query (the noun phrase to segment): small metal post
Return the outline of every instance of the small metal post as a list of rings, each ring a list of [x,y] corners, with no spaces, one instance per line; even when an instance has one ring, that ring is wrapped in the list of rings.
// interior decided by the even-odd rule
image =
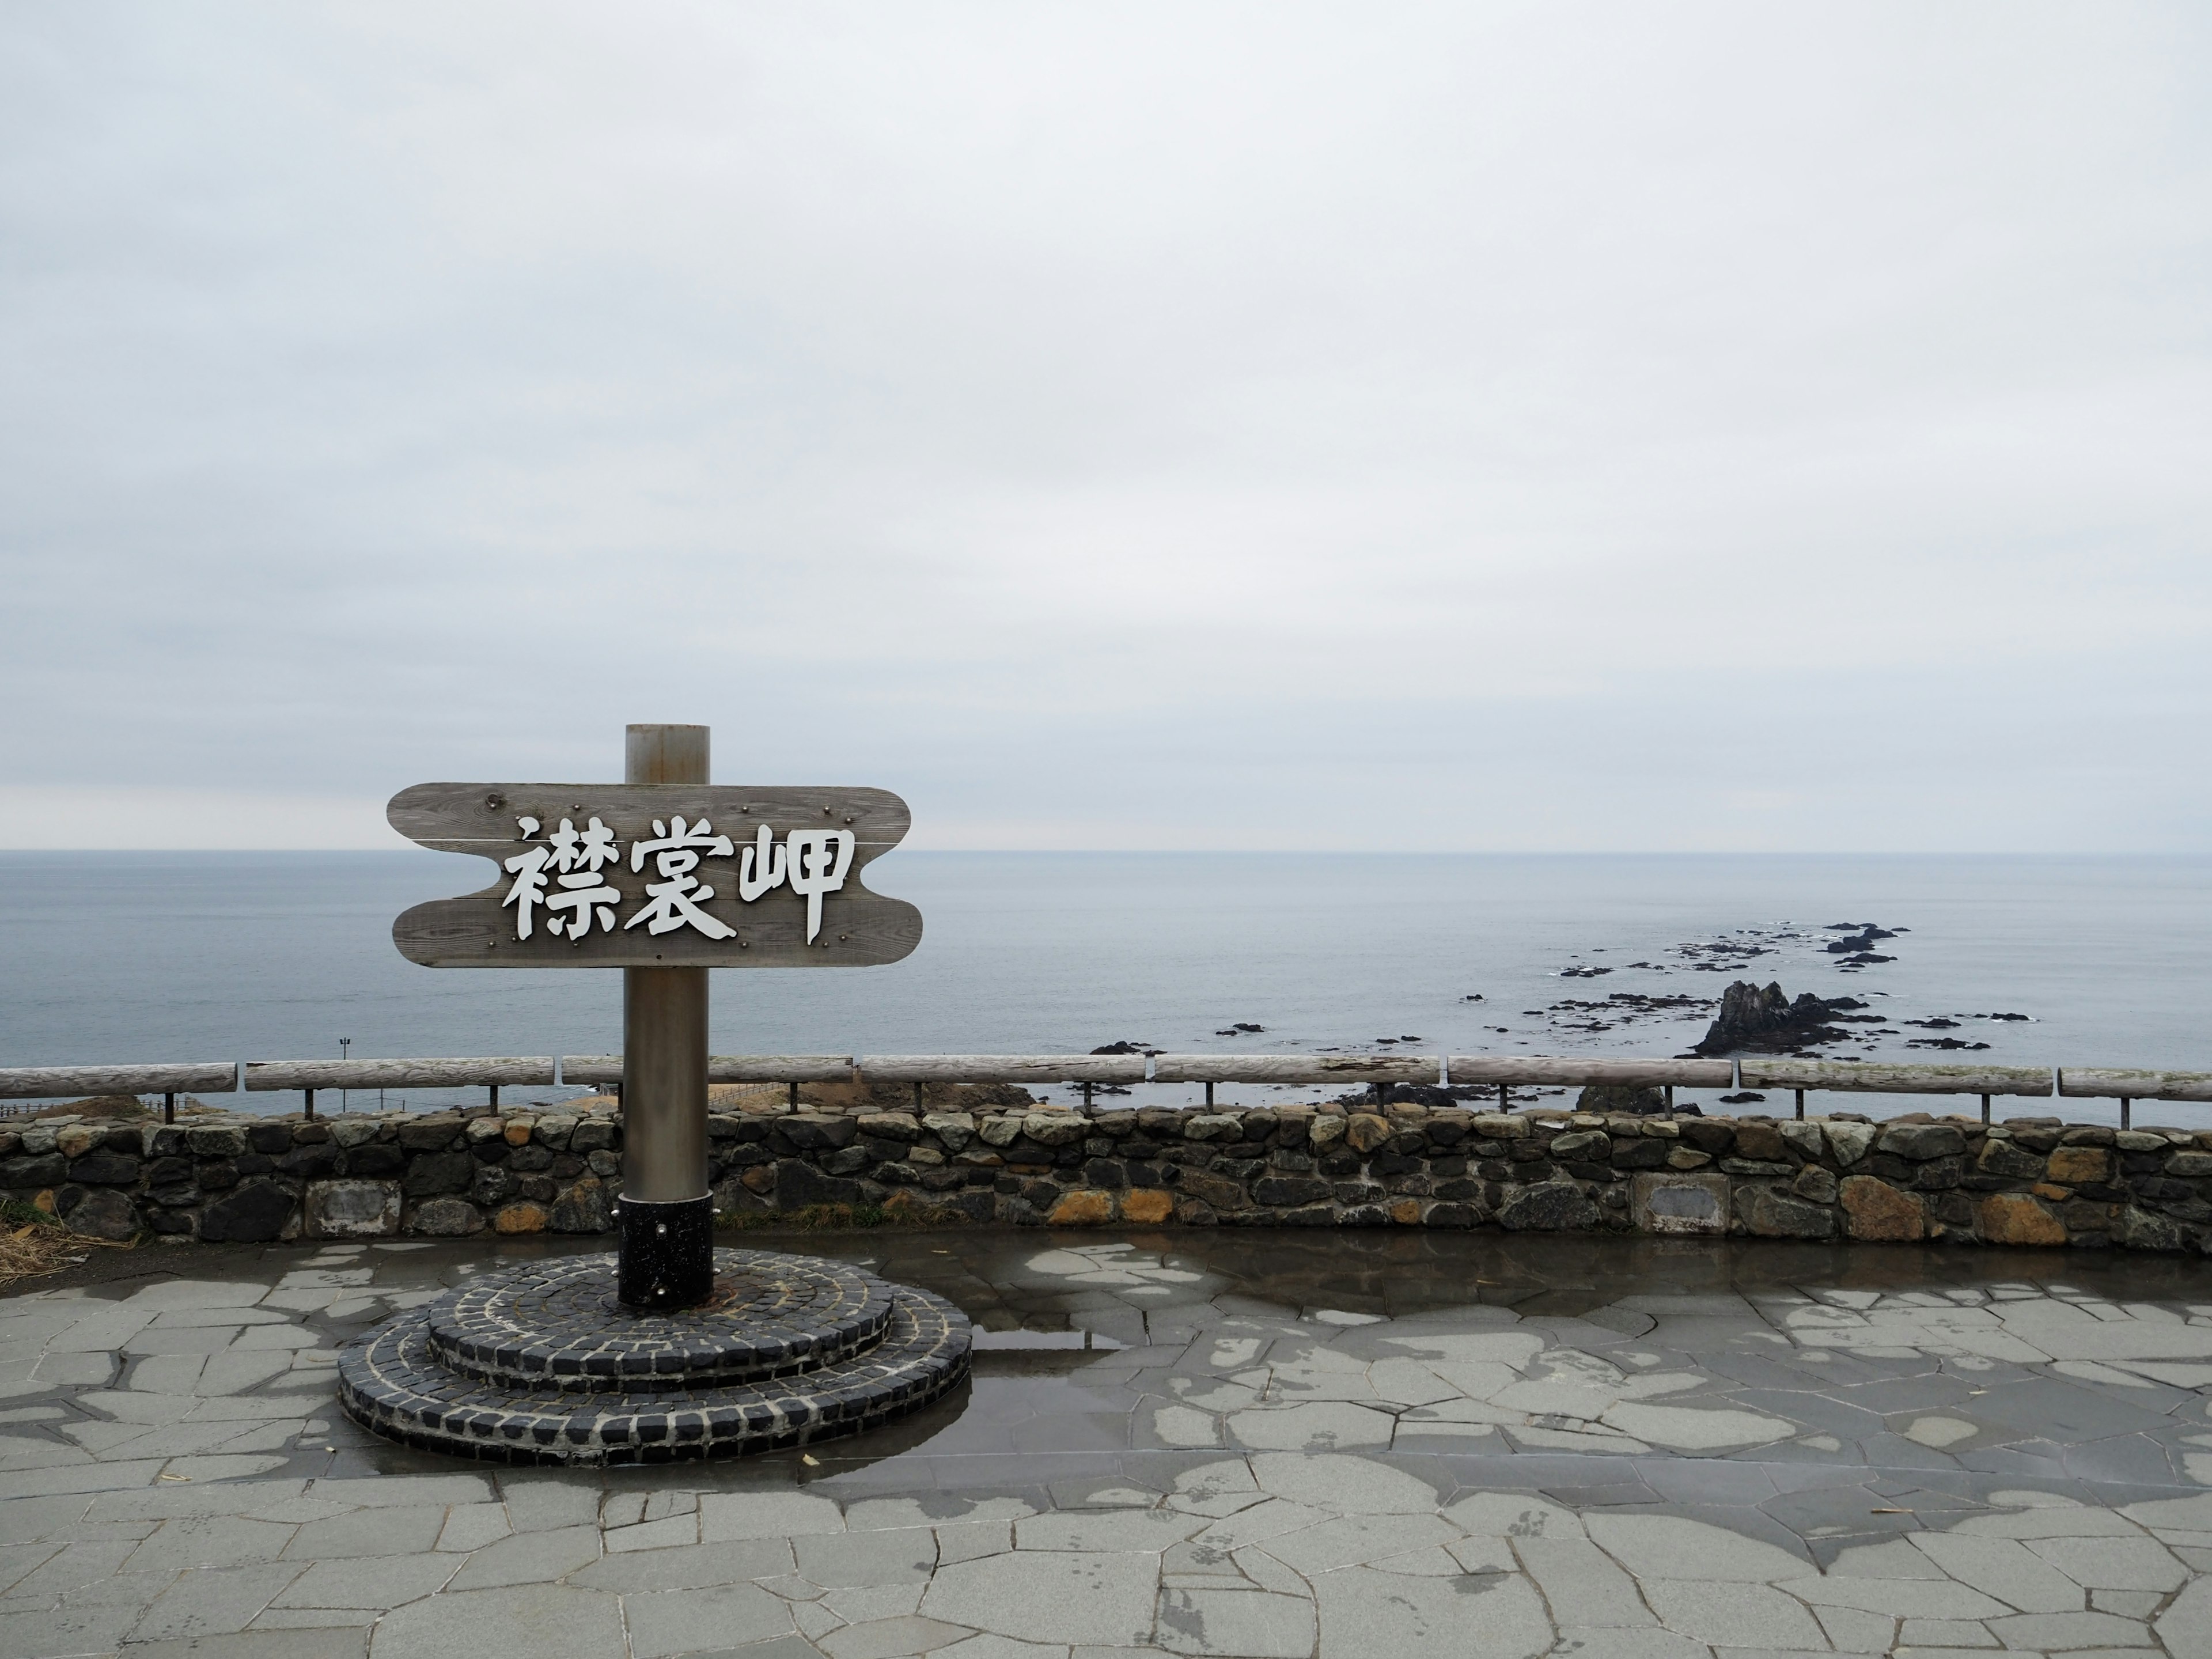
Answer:
[[[495,1082],[488,1085],[489,1104],[495,1109],[499,1105],[499,1085]]]
[[[1088,1082],[1082,1084],[1082,1097],[1084,1108],[1087,1113],[1091,1109],[1092,1103],[1093,1085]]]
[[[2128,1130],[2131,1126],[2131,1099],[2123,1097],[2120,1102],[2120,1127],[2122,1130]]]
[[[1373,1093],[1373,1103],[1378,1112],[1387,1107],[1389,1097],[1389,1085],[1383,1082],[1378,1081],[1371,1085]]]
[[[610,1093],[614,1100],[618,1112],[623,1109],[623,1083],[617,1079],[609,1085]]]
[[[1500,1113],[1510,1111],[1510,1085],[1502,1082],[1498,1085],[1498,1103]]]
[[[1801,1088],[1795,1091],[1795,1117],[1802,1121],[1805,1116],[1805,1091]]]
[[[1674,1087],[1671,1084],[1665,1085],[1664,1096],[1665,1108],[1668,1114],[1672,1115],[1674,1109]]]
[[[789,1109],[795,1112],[799,1105],[799,1084],[794,1079],[788,1084],[788,1102]]]
[[[305,1103],[304,1117],[308,1120],[312,1120],[315,1117],[314,1106],[315,1090],[309,1088],[302,1091]]]
[[[1980,1120],[1985,1126],[1991,1121],[1991,1096],[1988,1093],[1983,1093],[1980,1097]]]
[[[165,1093],[163,1107],[163,1123],[167,1124],[174,1124],[176,1096],[173,1091]]]
[[[1204,1084],[1204,1101],[1206,1107],[1211,1109],[1215,1104],[1214,1084],[1210,1081]]]
[[[914,1085],[914,1102],[915,1112],[920,1113],[924,1109],[924,1086],[921,1081],[916,1080]]]

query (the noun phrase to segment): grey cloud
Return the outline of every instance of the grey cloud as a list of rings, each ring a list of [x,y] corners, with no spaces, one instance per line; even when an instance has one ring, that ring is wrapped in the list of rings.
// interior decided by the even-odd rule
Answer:
[[[2187,7],[1411,8],[485,8],[79,6],[20,13],[0,55],[0,526],[17,717],[0,728],[0,794],[14,839],[43,844],[69,792],[228,792],[243,824],[274,794],[357,802],[283,836],[380,845],[381,796],[428,776],[611,775],[625,720],[709,720],[723,775],[883,782],[915,802],[917,845],[2203,848],[2212,811],[2187,767],[2208,689],[2207,442],[2208,25]]]

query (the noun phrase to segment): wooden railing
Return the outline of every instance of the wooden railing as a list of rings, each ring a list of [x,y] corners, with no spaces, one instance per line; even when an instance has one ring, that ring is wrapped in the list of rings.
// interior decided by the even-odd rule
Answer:
[[[1096,1085],[1203,1084],[1208,1105],[1218,1084],[1496,1087],[1500,1104],[1510,1107],[1513,1088],[1614,1086],[1682,1088],[1792,1091],[1802,1117],[1807,1092],[1980,1096],[1984,1119],[1992,1097],[2118,1099],[2124,1126],[2135,1100],[2212,1103],[2212,1073],[2130,1069],[1958,1066],[1741,1057],[1738,1060],[1366,1053],[1287,1055],[1117,1054],[712,1055],[709,1082],[787,1084],[833,1082],[938,1083],[1067,1084],[1083,1088],[1087,1101]],[[368,1059],[0,1068],[0,1100],[42,1100],[106,1094],[162,1094],[170,1116],[178,1094],[301,1091],[313,1116],[314,1093],[332,1090],[484,1088],[495,1105],[501,1086],[620,1085],[621,1055]]]

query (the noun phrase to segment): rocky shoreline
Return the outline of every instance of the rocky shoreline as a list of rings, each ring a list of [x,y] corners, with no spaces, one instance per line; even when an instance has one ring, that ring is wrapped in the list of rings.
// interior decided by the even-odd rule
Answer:
[[[754,1101],[709,1116],[712,1177],[718,1210],[732,1219],[820,1212],[826,1206],[923,1224],[1389,1226],[1957,1243],[2202,1253],[2212,1252],[2212,1133],[2104,1127],[2021,1117],[1996,1125],[1917,1114],[1879,1123],[1845,1115],[1801,1121],[1553,1110],[1500,1113],[1410,1103],[1369,1111],[1338,1103],[1212,1111],[980,1105],[978,1110],[789,1109]],[[171,1243],[607,1232],[618,1187],[623,1124],[611,1101],[578,1109],[258,1118],[207,1111],[173,1125],[62,1115],[0,1131],[0,1192],[97,1237]]]

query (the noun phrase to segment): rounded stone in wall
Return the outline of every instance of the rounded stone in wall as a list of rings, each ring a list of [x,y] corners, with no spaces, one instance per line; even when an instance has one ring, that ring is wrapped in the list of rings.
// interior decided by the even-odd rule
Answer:
[[[474,1205],[459,1198],[443,1197],[421,1201],[407,1216],[406,1230],[413,1234],[427,1237],[467,1237],[484,1229],[484,1218]]]
[[[201,1218],[199,1237],[207,1242],[265,1243],[279,1240],[294,1221],[295,1191],[289,1185],[272,1179],[257,1177],[246,1180],[207,1206]]]
[[[63,1212],[63,1218],[73,1231],[104,1239],[121,1241],[134,1237],[144,1225],[136,1206],[122,1193],[111,1188],[88,1192],[71,1206]]]
[[[309,1238],[340,1238],[391,1236],[398,1232],[401,1212],[401,1191],[398,1182],[366,1180],[337,1180],[308,1183],[303,1201],[303,1230]]]

